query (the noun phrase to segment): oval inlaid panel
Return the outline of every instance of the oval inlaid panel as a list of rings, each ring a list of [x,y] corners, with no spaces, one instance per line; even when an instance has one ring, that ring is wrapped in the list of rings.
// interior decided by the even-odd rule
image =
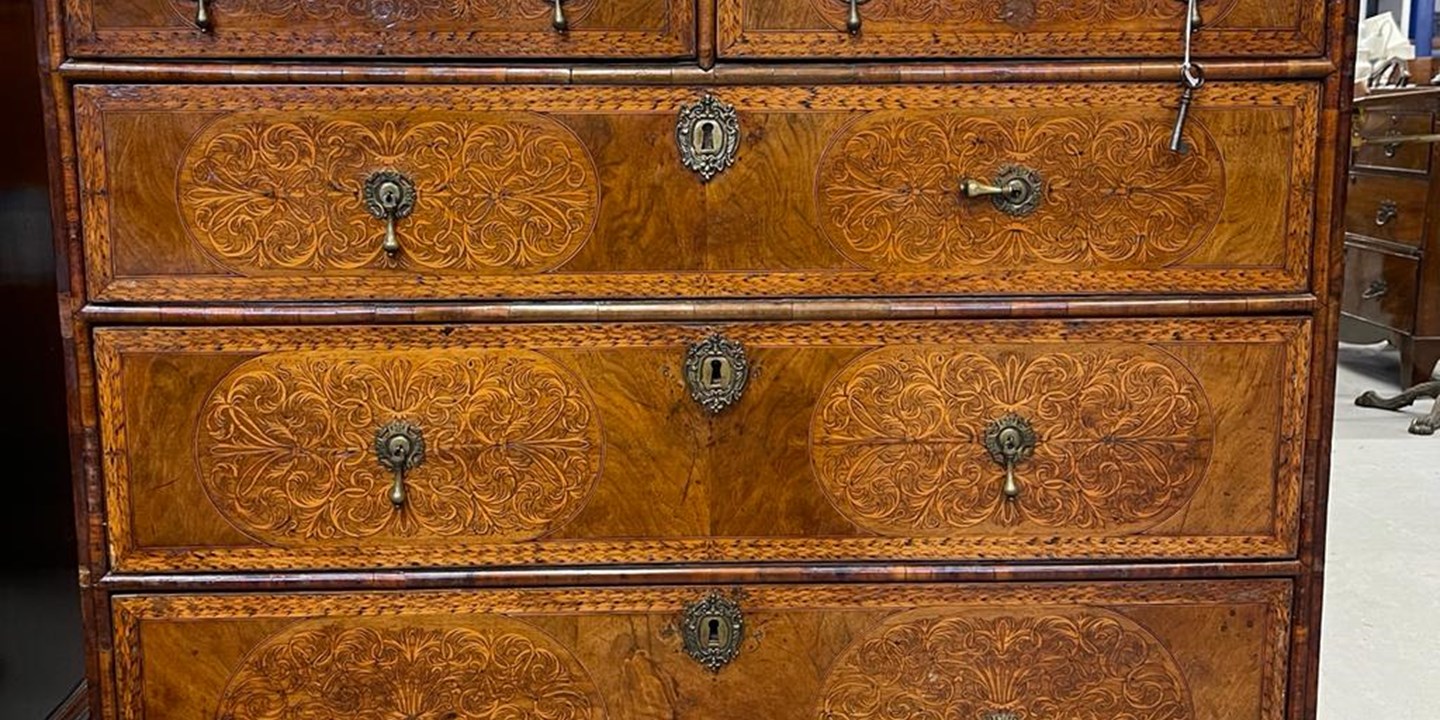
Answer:
[[[855,264],[878,270],[906,271],[1035,269],[1158,268],[1181,259],[1213,231],[1224,206],[1225,186],[1222,157],[1199,118],[1192,117],[1186,127],[1191,152],[1181,155],[1168,150],[1174,110],[1130,108],[1103,115],[1084,111],[1012,110],[914,112],[886,111],[868,113],[839,132],[826,149],[817,169],[816,194],[820,224],[833,245]],[[963,198],[959,189],[965,177],[989,183],[1009,164],[1036,170],[1043,182],[1043,198],[1034,213],[1016,218],[999,210],[988,198]]]
[[[1019,31],[1051,31],[1061,28],[1077,28],[1120,31],[1137,25],[1142,29],[1180,29],[1188,4],[1181,0],[868,0],[860,10],[864,23],[902,23],[928,26],[996,26]],[[837,27],[843,27],[848,7],[846,0],[811,0],[813,6]],[[1200,9],[1206,24],[1215,24],[1234,7],[1236,0],[1201,0]]]
[[[267,354],[241,363],[220,382],[203,407],[196,439],[200,479],[213,504],[236,528],[261,541],[281,545],[342,545],[357,541],[502,543],[538,538],[571,519],[583,505],[600,472],[602,439],[598,415],[587,390],[573,374],[540,353],[520,350],[439,350],[435,351],[301,351]],[[423,464],[405,473],[406,502],[398,511],[387,498],[394,474],[379,464],[374,447],[377,429],[397,419],[420,427],[425,445]]]
[[[537,720],[598,720],[605,716],[602,698],[588,672],[569,651],[539,629],[519,621],[498,617],[470,617],[462,624],[436,619],[359,619],[302,621],[273,635],[251,651],[228,681],[215,716],[219,720],[279,720],[283,718],[345,718],[349,720],[491,720],[502,718]]]
[[[258,22],[272,23],[276,29],[284,29],[286,23],[324,21],[328,22],[359,23],[381,30],[405,31],[437,25],[452,30],[457,22],[483,22],[485,31],[549,29],[554,5],[546,0],[224,0],[217,4],[217,13],[226,21],[246,20],[246,29],[254,29]],[[564,0],[566,17],[573,22],[591,14],[596,0]],[[189,0],[172,0],[172,8],[189,21],[195,14],[194,3]]]
[[[847,649],[828,672],[817,716],[823,720],[913,720],[917,718],[971,720],[1194,720],[1191,697],[1184,676],[1168,650],[1146,629],[1123,615],[1097,607],[999,611],[977,608],[926,609],[897,615]]]
[[[290,274],[384,268],[499,275],[543,272],[564,263],[589,239],[598,211],[600,193],[594,161],[575,135],[561,123],[539,114],[514,112],[380,114],[255,112],[225,115],[205,128],[189,148],[178,178],[179,203],[186,228],[219,264],[241,274]],[[364,183],[375,171],[398,170],[413,181],[418,193],[412,213],[396,224],[402,250],[393,260],[382,249],[386,223],[370,214],[363,199]]]
[[[992,346],[977,350],[907,345],[871,351],[851,363],[824,390],[813,414],[810,432],[812,462],[818,481],[839,512],[860,527],[886,536],[941,536],[991,532],[1073,535],[1115,534],[1141,531],[1166,519],[1185,504],[1204,477],[1213,448],[1214,422],[1207,398],[1196,377],[1165,351],[1142,345],[1091,347],[1041,345],[1033,346]],[[1002,492],[1006,472],[984,447],[985,432],[992,422],[1013,412],[1029,420],[1038,438],[1033,455],[1015,467],[1020,496],[1008,500]]]

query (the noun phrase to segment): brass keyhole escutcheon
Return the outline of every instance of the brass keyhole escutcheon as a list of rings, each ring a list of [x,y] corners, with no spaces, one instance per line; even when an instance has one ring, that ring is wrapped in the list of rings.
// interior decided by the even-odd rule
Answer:
[[[1020,166],[1010,165],[1001,168],[993,185],[969,178],[963,179],[960,184],[961,194],[966,198],[976,198],[989,197],[996,208],[1008,215],[1015,217],[1022,217],[1033,213],[1040,205],[1044,190],[1043,180],[1037,171]]]
[[[1016,414],[1011,413],[993,422],[985,432],[984,443],[992,459],[1003,467],[1005,472],[1005,480],[1001,491],[1006,499],[1017,499],[1021,492],[1016,473],[1016,467],[1031,457],[1036,446],[1038,438],[1028,420]]]
[[[734,107],[708,94],[692,105],[681,106],[676,126],[676,140],[683,164],[707,182],[731,166],[736,158],[740,141],[739,117]]]
[[[373,216],[386,221],[386,229],[381,248],[387,255],[393,257],[401,250],[396,227],[398,221],[410,215],[413,211],[417,195],[414,183],[407,176],[392,170],[383,170],[374,173],[367,179],[364,188],[364,199],[367,209]]]
[[[744,620],[738,603],[717,593],[711,593],[704,598],[686,607],[680,619],[680,626],[685,652],[712,672],[717,672],[737,657],[744,634]]]
[[[718,335],[713,335],[689,347],[684,364],[684,374],[687,386],[692,398],[710,413],[719,413],[739,400],[747,384],[749,372],[748,359],[742,344]]]
[[[403,420],[395,420],[377,430],[375,442],[375,450],[378,462],[386,469],[393,473],[393,480],[388,495],[390,502],[398,509],[406,503],[405,477],[407,473],[424,463],[425,444],[422,431],[417,425]]]

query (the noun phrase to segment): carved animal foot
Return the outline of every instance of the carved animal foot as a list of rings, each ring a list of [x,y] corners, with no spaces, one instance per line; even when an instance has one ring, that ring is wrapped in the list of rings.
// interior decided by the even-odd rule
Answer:
[[[1383,397],[1373,391],[1368,391],[1355,399],[1356,406],[1381,409],[1394,411],[1409,407],[1422,398],[1440,398],[1440,381],[1433,381],[1418,385],[1392,397]],[[1440,401],[1425,417],[1414,420],[1408,429],[1411,434],[1428,436],[1434,434],[1440,427]]]

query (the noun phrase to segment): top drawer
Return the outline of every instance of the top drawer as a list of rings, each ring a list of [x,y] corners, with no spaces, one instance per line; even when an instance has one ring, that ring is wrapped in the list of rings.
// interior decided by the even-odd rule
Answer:
[[[309,57],[623,58],[642,59],[676,58],[694,55],[694,0],[469,0],[450,2],[422,0],[66,0],[68,51],[75,56],[248,58],[298,56]]]
[[[1179,53],[1186,6],[1185,0],[1007,0],[856,0],[859,31],[849,32],[851,0],[719,0],[719,53],[732,58],[845,57],[1172,57]],[[1272,55],[1318,55],[1323,52],[1324,0],[1200,0],[1202,28],[1196,37],[1196,52],[1208,57],[1242,57]]]

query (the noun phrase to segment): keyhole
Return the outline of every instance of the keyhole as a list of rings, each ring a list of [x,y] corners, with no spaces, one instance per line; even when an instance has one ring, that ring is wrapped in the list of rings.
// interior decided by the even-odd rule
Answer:
[[[719,386],[724,383],[724,372],[726,363],[723,358],[712,358],[709,363],[710,372],[708,384],[713,387]]]
[[[410,452],[410,443],[405,437],[395,437],[390,440],[389,447],[392,460],[398,465],[403,464]]]
[[[1020,433],[1012,428],[1008,428],[1001,432],[1000,440],[1001,448],[1003,454],[1012,459],[1019,454],[1020,446]]]
[[[721,631],[720,632],[721,622],[719,618],[712,618],[707,621],[707,644],[711,647],[717,647],[722,644]]]
[[[697,134],[697,152],[708,155],[717,153],[719,149],[717,145],[717,127],[715,122],[706,120],[699,123],[696,128]]]

